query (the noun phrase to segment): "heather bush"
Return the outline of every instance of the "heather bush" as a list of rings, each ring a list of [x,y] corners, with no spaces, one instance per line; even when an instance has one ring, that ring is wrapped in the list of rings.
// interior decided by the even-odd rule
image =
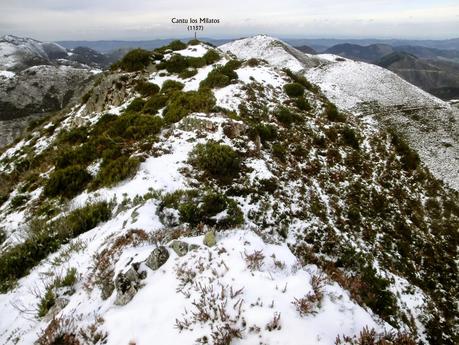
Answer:
[[[229,146],[218,143],[214,141],[210,141],[205,144],[198,144],[193,150],[190,155],[190,161],[193,166],[203,171],[213,178],[228,178],[230,179],[238,175],[241,167],[240,159],[238,153]]]
[[[216,100],[211,91],[207,90],[197,90],[199,91],[177,92],[170,97],[169,102],[164,112],[164,120],[168,123],[174,123],[179,121],[187,115],[193,112],[202,112],[207,113],[211,111],[215,104]]]
[[[60,246],[67,243],[73,238],[95,227],[101,222],[107,221],[111,216],[111,210],[109,205],[105,202],[88,205],[82,208],[77,209],[62,217],[54,221],[48,223],[34,219],[29,226],[29,237],[22,242],[8,249],[0,254],[0,292],[4,293],[15,285],[16,280],[28,274],[31,269],[50,254],[58,250]]]
[[[284,90],[287,95],[292,98],[299,97],[303,96],[304,92],[304,87],[302,84],[295,82],[293,83],[285,84],[284,86]]]
[[[135,90],[135,91],[139,93],[142,97],[146,97],[151,96],[159,92],[160,89],[159,86],[153,83],[148,82],[144,80],[140,80],[136,83]]]
[[[281,107],[277,109],[276,110],[274,114],[277,120],[287,127],[291,126],[293,123],[298,122],[301,120],[301,116],[293,112],[287,108],[285,107]]]
[[[221,58],[220,54],[217,51],[213,49],[211,49],[205,53],[203,57],[208,65],[212,64],[220,60]]]
[[[139,160],[135,158],[129,158],[125,156],[122,156],[114,160],[104,161],[101,165],[100,169],[97,174],[95,178],[91,187],[94,189],[101,187],[109,187],[115,185],[115,184],[124,180],[129,177],[133,176],[137,171],[140,164]]]
[[[187,79],[192,77],[196,75],[197,74],[197,70],[192,68],[189,68],[183,71],[179,74],[179,77],[183,79]]]
[[[145,104],[145,100],[144,100],[141,98],[136,98],[127,106],[126,111],[127,112],[140,112],[143,108]]]
[[[50,197],[61,196],[67,198],[71,198],[83,191],[91,179],[91,175],[87,172],[85,168],[79,165],[73,165],[62,169],[58,169],[52,172],[43,190],[44,195]]]
[[[157,114],[160,109],[166,106],[167,100],[167,96],[161,94],[157,94],[153,96],[152,96],[146,101],[142,111],[145,113],[154,115]]]
[[[129,51],[119,62],[112,65],[111,69],[121,69],[128,72],[132,72],[142,70],[150,64],[152,56],[151,52],[145,50],[140,48]]]
[[[164,82],[161,89],[161,93],[166,95],[169,94],[173,93],[173,92],[182,90],[184,88],[184,84],[174,80],[170,80],[171,79],[164,81]]]

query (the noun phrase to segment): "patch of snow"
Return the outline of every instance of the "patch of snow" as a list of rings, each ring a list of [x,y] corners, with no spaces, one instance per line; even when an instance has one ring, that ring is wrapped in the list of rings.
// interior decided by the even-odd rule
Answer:
[[[10,79],[15,77],[16,74],[15,73],[10,71],[9,71],[4,70],[0,71],[0,77],[2,77],[6,79]]]
[[[254,80],[264,85],[270,85],[274,87],[282,87],[285,83],[284,79],[280,75],[271,68],[267,66],[259,66],[255,67],[246,67],[237,69],[236,72],[240,80],[245,83],[250,83],[254,81]]]
[[[201,57],[205,55],[209,50],[209,47],[201,44],[197,44],[199,45],[191,45],[186,48],[182,50],[177,51],[173,52],[181,55],[189,57]]]

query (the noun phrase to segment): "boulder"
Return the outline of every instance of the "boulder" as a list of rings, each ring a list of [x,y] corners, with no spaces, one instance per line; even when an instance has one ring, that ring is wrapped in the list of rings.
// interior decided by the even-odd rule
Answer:
[[[160,268],[167,261],[169,257],[169,253],[166,247],[162,246],[155,248],[146,260],[145,263],[147,266],[153,270],[156,270]]]
[[[203,244],[209,247],[215,246],[216,244],[216,235],[214,230],[210,230],[204,235]]]
[[[182,256],[186,255],[189,249],[189,245],[185,242],[181,241],[173,241],[171,245],[171,248],[175,251],[178,256]]]

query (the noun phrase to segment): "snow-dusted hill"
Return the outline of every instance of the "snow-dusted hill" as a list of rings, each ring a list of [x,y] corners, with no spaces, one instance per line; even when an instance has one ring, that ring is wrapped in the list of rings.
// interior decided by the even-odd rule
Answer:
[[[131,72],[132,60],[121,61],[119,69],[103,74],[82,103],[37,125],[17,143],[4,150],[0,159],[0,344],[217,344],[355,344],[363,338],[407,345],[420,341],[432,344],[454,344],[456,314],[445,301],[457,298],[455,253],[459,220],[458,194],[443,186],[400,140],[366,118],[336,110],[327,97],[304,80],[269,63],[276,54],[268,51],[273,45],[257,37],[265,52],[263,59],[235,59],[229,54],[196,41],[186,45],[175,42],[148,55],[147,63]],[[283,44],[273,44],[278,54],[286,51]],[[276,59],[290,65],[289,54]],[[139,63],[145,63],[144,52],[138,52]]]
[[[2,121],[0,128],[0,147],[13,141],[16,137],[27,125],[24,117],[30,120],[36,115],[61,110],[70,103],[74,103],[80,99],[83,91],[88,84],[93,75],[101,72],[97,63],[92,63],[92,59],[100,63],[100,56],[91,55],[86,51],[82,51],[87,54],[83,57],[81,49],[72,53],[57,44],[49,42],[42,42],[29,38],[25,38],[8,35],[0,38],[0,121]],[[13,121],[20,118],[21,120]]]
[[[373,118],[404,136],[435,175],[459,191],[459,113],[456,108],[407,82],[390,71],[374,65],[342,58],[331,54],[308,55],[294,50],[286,44],[271,37],[261,35],[228,43],[220,47],[223,51],[228,51],[241,58],[261,58],[280,68],[289,68],[293,71],[303,73],[309,81],[319,86],[326,96],[341,109],[353,112],[358,116]],[[300,58],[297,53],[303,54]]]
[[[24,38],[11,35],[0,37],[0,70],[19,71],[35,65],[50,64],[52,60],[67,57],[67,50],[55,43],[42,42],[29,38]]]

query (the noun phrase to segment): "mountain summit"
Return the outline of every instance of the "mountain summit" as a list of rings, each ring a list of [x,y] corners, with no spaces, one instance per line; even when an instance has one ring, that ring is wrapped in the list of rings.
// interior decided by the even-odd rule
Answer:
[[[455,344],[458,314],[449,301],[457,300],[458,193],[430,169],[429,161],[411,147],[413,143],[383,121],[385,108],[391,115],[398,105],[430,104],[428,111],[451,111],[446,105],[378,68],[327,55],[315,57],[306,55],[271,37],[256,36],[216,48],[195,39],[187,43],[176,41],[153,51],[134,49],[108,71],[98,75],[77,105],[43,119],[16,143],[6,147],[0,157],[0,340],[4,344],[293,344],[373,344]],[[346,72],[356,77],[356,83],[380,82],[364,93],[356,86],[346,91]],[[380,95],[389,80],[415,100],[391,93]],[[363,70],[378,74],[363,78]]]

